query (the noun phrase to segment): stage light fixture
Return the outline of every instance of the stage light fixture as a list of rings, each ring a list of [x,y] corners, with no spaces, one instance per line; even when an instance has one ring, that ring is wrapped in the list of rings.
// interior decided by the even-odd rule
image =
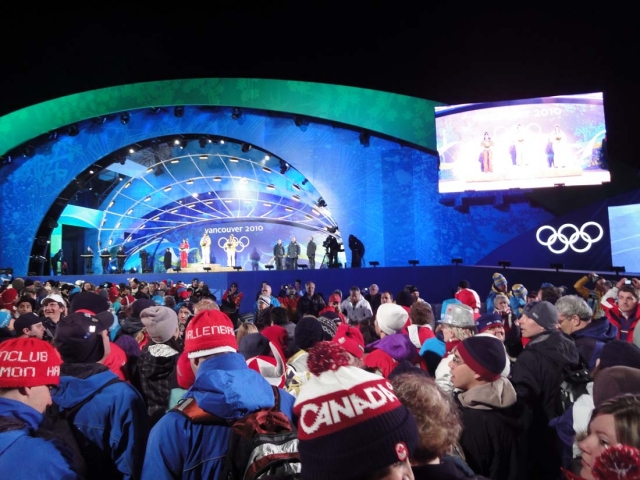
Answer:
[[[151,107],[150,110],[151,113],[156,114],[158,114],[163,110],[159,107]]]
[[[328,232],[334,234],[338,231],[338,227],[336,226],[327,226],[326,228]]]
[[[370,260],[369,265],[375,268],[376,267],[380,265],[379,261],[371,261]]]
[[[274,265],[265,265],[265,268],[270,271],[271,270],[274,268]]]
[[[370,145],[370,134],[366,132],[361,132],[359,136],[359,140],[360,144],[364,147],[369,147]]]
[[[75,124],[74,124],[68,127],[68,135],[71,136],[77,136],[79,133],[79,129],[77,125]]]
[[[124,176],[123,175],[119,175],[118,178],[119,182],[120,182],[124,180]]]
[[[216,182],[220,182],[222,180],[220,176],[215,176],[214,178],[213,176],[213,181]]]
[[[266,189],[270,190],[274,190],[275,189],[275,185],[274,184],[270,184],[266,186]]]
[[[314,219],[313,218],[313,216],[309,214],[305,214],[305,217],[310,220]]]
[[[295,184],[293,184],[293,188],[294,188],[299,191],[301,190],[301,187],[299,185]]]
[[[209,272],[211,271],[211,267],[203,267],[203,269],[205,272]]]
[[[408,260],[408,263],[413,266],[415,267],[418,263],[419,265],[419,260],[415,260],[415,259],[413,260]]]
[[[252,145],[247,143],[242,143],[241,150],[241,151],[245,153],[249,152],[252,148]]]
[[[158,216],[156,216],[151,219],[155,221],[159,220],[160,217]]]
[[[305,185],[308,183],[308,180],[305,178],[302,182],[301,184],[304,186]]]
[[[509,261],[498,261],[498,266],[502,266],[505,270],[506,268],[511,266],[511,262]]]
[[[285,161],[281,159],[279,162],[280,168],[280,173],[283,175],[288,171],[289,167],[289,165]]]
[[[211,142],[206,136],[200,136],[199,139],[199,144],[200,148],[204,149],[205,148],[207,144]]]
[[[113,199],[108,205],[108,208],[110,208],[114,206],[115,202]]]
[[[303,264],[297,263],[297,267],[301,269],[307,269],[308,267],[308,265],[307,264]]]
[[[195,183],[194,182],[193,179],[189,179],[186,183],[187,185],[191,185]]]
[[[463,259],[461,258],[452,258],[451,261],[451,263],[457,266],[463,263]]]
[[[146,202],[150,201],[152,199],[150,198],[152,197],[148,196],[143,200]]]
[[[207,155],[201,154],[203,155],[199,155],[199,159],[202,160],[206,160],[210,157]]]
[[[555,269],[557,273],[560,269],[564,269],[564,267],[563,263],[550,263],[550,268]]]
[[[175,158],[170,161],[171,164],[177,164],[181,161],[179,159]],[[179,148],[183,148],[182,146]]]
[[[133,209],[129,209],[127,212],[128,215],[131,215],[133,213]]]
[[[324,197],[319,197],[318,201],[317,202],[317,206],[322,208],[327,207],[327,203],[326,202],[323,198]]]
[[[184,111],[185,107],[183,106],[175,106],[174,109],[174,115],[176,118],[180,118],[184,116]]]
[[[612,266],[611,268],[611,272],[612,271],[615,273],[616,277],[620,276],[620,273],[625,273],[626,271],[626,270],[625,266]]]
[[[129,123],[130,119],[130,114],[127,112],[122,112],[120,115],[120,120],[121,124],[125,125]]]
[[[232,113],[231,118],[234,120],[238,120],[242,115],[242,109],[236,107],[232,109]]]
[[[240,160],[236,157],[229,157],[229,161],[233,163],[238,163],[239,161]]]
[[[23,148],[23,157],[26,158],[30,158],[34,156],[35,154],[35,148],[31,145],[25,145]]]
[[[168,186],[164,188],[164,192],[168,192],[171,191],[172,187],[170,186]]]
[[[262,167],[262,170],[266,173],[270,173],[268,174],[272,173],[272,170],[268,167]]]
[[[293,194],[292,199],[296,201],[300,201],[300,196],[298,195],[294,195]]]

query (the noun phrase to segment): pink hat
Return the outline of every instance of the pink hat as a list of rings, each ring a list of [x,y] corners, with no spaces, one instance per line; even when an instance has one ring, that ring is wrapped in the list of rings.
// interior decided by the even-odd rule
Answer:
[[[269,344],[273,357],[264,355],[255,356],[246,360],[248,367],[258,372],[272,385],[280,388],[284,388],[286,380],[285,369],[285,365],[279,349],[271,341]]]
[[[480,311],[481,302],[479,296],[475,290],[469,289],[463,289],[456,293],[455,294],[455,298],[464,304],[470,307],[474,310],[474,313],[479,313]]]
[[[227,352],[237,352],[238,348],[233,325],[231,321],[227,315],[218,310],[204,310],[199,313],[190,321],[185,332],[185,349],[188,353],[188,358],[194,358]]]

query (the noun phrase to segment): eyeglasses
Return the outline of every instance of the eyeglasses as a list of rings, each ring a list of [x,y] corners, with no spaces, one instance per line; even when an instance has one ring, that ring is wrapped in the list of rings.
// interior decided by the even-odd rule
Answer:
[[[453,364],[458,366],[460,365],[463,365],[465,363],[459,356],[455,355],[454,355],[452,359]]]

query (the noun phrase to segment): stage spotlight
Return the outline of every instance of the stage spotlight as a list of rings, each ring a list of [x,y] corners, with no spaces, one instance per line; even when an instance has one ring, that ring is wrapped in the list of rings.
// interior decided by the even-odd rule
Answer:
[[[251,145],[247,143],[243,143],[241,148],[242,152],[246,153],[250,151],[252,149],[252,145]]]
[[[371,261],[370,260],[369,265],[375,268],[376,267],[380,265],[379,261]]]
[[[365,132],[361,132],[359,136],[359,140],[361,145],[364,147],[369,147],[370,145],[370,134]]]
[[[122,112],[120,115],[120,123],[124,125],[129,123],[130,119],[130,114],[127,112]]]
[[[69,126],[68,131],[68,135],[71,136],[77,136],[79,133],[79,129],[77,125],[76,124],[72,124],[74,125]]]
[[[35,154],[35,148],[31,145],[25,145],[23,149],[23,157],[28,158],[33,157]]]
[[[174,109],[174,116],[177,118],[181,118],[182,116],[183,118],[185,106],[175,106]]]
[[[308,180],[305,178],[302,182],[301,184],[304,186],[305,185],[308,183]]]
[[[419,265],[419,260],[408,260],[408,263],[413,266],[415,267],[418,263]]]
[[[204,136],[200,136],[199,139],[199,144],[200,148],[204,149],[208,143],[211,143],[211,141],[208,137]]]
[[[326,202],[323,198],[324,197],[319,197],[318,201],[317,202],[317,206],[320,207],[327,207],[327,203]]]
[[[231,118],[234,120],[238,120],[242,115],[242,109],[236,107],[232,109],[232,113]]]
[[[452,258],[451,260],[452,264],[459,265],[463,263],[463,259],[461,258]]]
[[[498,261],[498,266],[502,266],[505,270],[506,268],[511,266],[511,262],[509,261]]]
[[[550,263],[550,268],[555,269],[557,273],[560,269],[564,269],[564,267],[563,263]]]
[[[288,170],[289,168],[289,166],[285,161],[281,159],[279,162],[280,168],[280,172],[283,176]]]
[[[233,269],[236,271],[242,270],[244,268],[241,266],[233,266]]]

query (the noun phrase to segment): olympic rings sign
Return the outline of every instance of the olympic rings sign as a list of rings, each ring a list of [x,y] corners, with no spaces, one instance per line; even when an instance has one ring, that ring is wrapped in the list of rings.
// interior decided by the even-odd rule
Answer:
[[[570,248],[577,253],[583,253],[589,250],[592,244],[602,239],[604,233],[602,228],[598,223],[590,221],[585,223],[579,228],[572,224],[562,224],[556,232],[554,227],[546,225],[541,227],[537,230],[536,237],[538,243],[549,248],[552,253],[561,254],[565,252]],[[585,230],[591,226],[596,227],[599,231],[598,235],[593,239]],[[552,231],[546,241],[541,240],[540,234],[545,230]],[[575,247],[575,243],[580,239],[586,242],[586,246],[582,248]],[[559,241],[563,245],[560,249],[554,248],[555,243]],[[574,230],[569,236],[563,233],[567,229]]]

